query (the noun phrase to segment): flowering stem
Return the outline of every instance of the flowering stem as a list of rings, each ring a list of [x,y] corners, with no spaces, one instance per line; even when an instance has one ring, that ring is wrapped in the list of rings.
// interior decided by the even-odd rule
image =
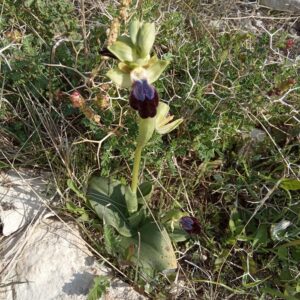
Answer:
[[[138,185],[139,167],[141,159],[141,154],[143,149],[143,145],[138,144],[136,148],[134,158],[134,162],[132,174],[132,178],[131,189],[134,194],[136,194]]]

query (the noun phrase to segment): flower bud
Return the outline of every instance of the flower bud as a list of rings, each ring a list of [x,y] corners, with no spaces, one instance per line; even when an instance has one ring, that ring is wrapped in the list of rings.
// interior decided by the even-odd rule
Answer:
[[[189,216],[185,216],[180,219],[180,223],[182,227],[187,233],[192,234],[200,234],[201,232],[201,227],[199,222],[195,217]]]
[[[80,108],[84,106],[85,105],[85,101],[84,99],[78,91],[74,91],[70,96],[70,99],[72,103],[72,106],[75,108]]]

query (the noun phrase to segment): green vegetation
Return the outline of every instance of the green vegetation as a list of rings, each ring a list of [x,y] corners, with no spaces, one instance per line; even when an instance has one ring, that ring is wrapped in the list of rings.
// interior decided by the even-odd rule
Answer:
[[[155,189],[148,206],[155,218],[168,226],[169,234],[179,221],[181,211],[197,217],[201,225],[202,233],[174,245],[179,266],[177,273],[168,276],[160,274],[147,283],[138,271],[122,257],[117,260],[111,252],[117,242],[112,231],[105,229],[96,215],[85,205],[84,196],[89,176],[93,173],[103,176],[112,176],[123,183],[129,183],[135,146],[132,142],[137,135],[136,115],[128,105],[128,90],[116,88],[104,74],[117,64],[112,60],[102,60],[99,52],[106,40],[106,31],[118,9],[109,0],[102,8],[85,1],[85,23],[82,17],[82,10],[66,0],[53,0],[51,6],[42,1],[19,1],[5,0],[0,6],[0,87],[1,102],[0,111],[0,137],[3,144],[0,148],[0,169],[27,167],[51,171],[57,188],[66,204],[58,209],[64,214],[75,218],[84,226],[88,242],[128,277],[127,281],[159,299],[165,299],[172,296],[179,299],[224,299],[231,295],[238,299],[298,299],[300,295],[300,195],[299,191],[300,139],[300,114],[298,62],[290,57],[290,50],[297,51],[297,46],[287,46],[288,31],[276,31],[278,24],[269,20],[255,31],[246,30],[227,19],[223,19],[218,7],[201,4],[196,1],[162,3],[154,0],[143,1],[136,12],[128,11],[148,21],[157,21],[158,32],[154,47],[159,59],[172,60],[163,75],[155,84],[162,100],[168,103],[175,118],[183,117],[184,121],[175,131],[162,137],[157,134],[151,139],[142,163],[144,181],[151,181]],[[72,106],[69,96],[75,89],[80,92],[89,110],[84,112]],[[100,122],[96,122],[90,114],[100,115]],[[208,21],[219,19],[219,28]],[[101,283],[101,290],[107,286]]]

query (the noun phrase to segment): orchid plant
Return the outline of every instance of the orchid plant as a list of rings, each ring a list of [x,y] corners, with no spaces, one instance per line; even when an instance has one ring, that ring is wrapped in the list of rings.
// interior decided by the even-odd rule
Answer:
[[[119,60],[117,68],[109,70],[107,75],[119,88],[130,88],[129,103],[132,108],[137,111],[137,119],[139,130],[133,164],[131,185],[123,185],[118,181],[110,178],[96,177],[91,178],[88,186],[87,197],[91,206],[103,221],[105,228],[118,234],[116,240],[117,246],[112,250],[113,254],[122,253],[125,259],[135,264],[145,275],[152,276],[158,272],[166,272],[177,268],[177,263],[171,240],[165,228],[147,212],[147,202],[150,198],[153,188],[150,182],[139,183],[139,169],[142,153],[155,131],[159,134],[165,134],[175,129],[184,119],[173,120],[173,116],[169,115],[169,106],[160,100],[158,93],[153,84],[158,79],[170,62],[158,59],[156,55],[151,56],[151,52],[155,38],[155,23],[145,23],[134,19],[129,26],[129,35],[119,36],[115,42],[108,47],[109,54]]]

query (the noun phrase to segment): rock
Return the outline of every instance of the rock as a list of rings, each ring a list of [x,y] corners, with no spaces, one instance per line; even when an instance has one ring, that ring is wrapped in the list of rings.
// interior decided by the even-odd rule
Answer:
[[[7,236],[13,233],[32,221],[35,218],[43,211],[45,211],[50,201],[50,200],[45,197],[45,193],[47,190],[47,182],[40,176],[35,176],[33,177],[23,172],[11,172],[5,173],[0,173],[0,218],[3,228],[2,235]]]
[[[83,240],[80,236],[78,226],[72,223],[64,223],[60,221],[51,219],[45,219],[35,224],[28,226],[27,231],[7,238],[4,242],[0,252],[2,270],[0,270],[2,287],[0,285],[0,293],[3,299],[10,300],[14,299],[19,300],[46,300],[55,299],[66,300],[72,299],[76,300],[87,299],[87,295],[93,283],[95,277],[101,275],[108,276],[111,280],[111,286],[103,299],[128,299],[132,300],[137,299],[147,299],[140,295],[125,283],[117,279],[112,279],[110,270],[97,262]]]
[[[57,218],[53,219],[54,214],[48,210],[49,199],[45,195],[48,184],[42,177],[32,176],[27,172],[10,172],[6,174],[0,173],[0,216],[4,233],[0,237],[0,299],[13,300],[48,300],[58,299],[63,300],[72,299],[76,300],[87,299],[87,296],[96,276],[106,276],[110,281],[110,286],[102,299],[112,299],[117,300],[122,299],[146,299],[127,284],[116,278],[113,278],[111,270],[98,263],[80,234],[79,226],[72,222],[64,222]]]
[[[260,5],[268,7],[272,9],[277,10],[287,11],[293,13],[300,12],[300,0],[260,0],[259,3]]]
[[[263,142],[266,138],[267,134],[262,130],[254,128],[253,128],[250,133],[250,136],[253,142],[255,143],[259,143]]]

